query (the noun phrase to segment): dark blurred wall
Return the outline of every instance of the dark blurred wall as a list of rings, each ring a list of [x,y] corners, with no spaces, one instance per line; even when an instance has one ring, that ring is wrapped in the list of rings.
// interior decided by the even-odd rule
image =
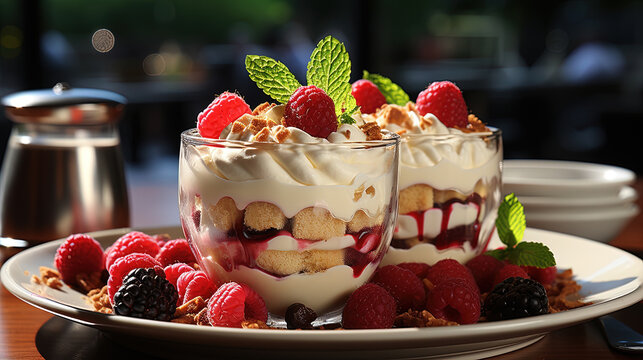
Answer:
[[[360,78],[362,70],[384,74],[400,84],[413,98],[432,81],[451,79],[462,89],[470,110],[489,124],[503,129],[506,158],[550,158],[607,163],[625,166],[643,174],[643,163],[635,155],[643,152],[636,130],[643,119],[643,1],[570,1],[548,2],[503,1],[365,1],[336,1],[252,0],[228,2],[163,0],[94,2],[90,7],[82,0],[1,0],[0,5],[0,96],[26,88],[49,87],[62,79],[76,86],[102,88],[122,93],[131,100],[120,126],[127,161],[141,164],[157,156],[177,156],[179,131],[195,126],[195,115],[223,90],[239,91],[253,107],[267,98],[249,79],[243,65],[245,54],[267,55],[283,61],[302,82],[310,52],[320,38],[330,33],[346,43],[353,63],[353,78]],[[114,32],[116,44],[107,54],[96,51],[90,43],[93,32],[104,27]],[[3,150],[11,124],[4,118],[0,119],[0,146]]]

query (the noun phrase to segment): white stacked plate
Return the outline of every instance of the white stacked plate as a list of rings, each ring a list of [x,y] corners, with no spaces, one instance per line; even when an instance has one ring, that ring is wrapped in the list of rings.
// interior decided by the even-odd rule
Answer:
[[[503,194],[515,193],[525,209],[527,226],[571,234],[603,242],[608,242],[618,235],[623,228],[639,211],[636,202],[638,195],[631,185],[637,176],[630,170],[613,166],[579,162],[544,160],[505,160],[503,166]]]

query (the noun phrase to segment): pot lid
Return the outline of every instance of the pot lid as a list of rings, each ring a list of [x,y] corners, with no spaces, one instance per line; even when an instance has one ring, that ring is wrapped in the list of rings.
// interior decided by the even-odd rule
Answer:
[[[127,101],[125,97],[116,93],[104,90],[83,88],[71,88],[68,84],[58,83],[51,89],[34,90],[15,93],[5,96],[1,101],[9,118],[16,122],[23,123],[74,124],[97,124],[113,122],[117,121],[121,114]]]

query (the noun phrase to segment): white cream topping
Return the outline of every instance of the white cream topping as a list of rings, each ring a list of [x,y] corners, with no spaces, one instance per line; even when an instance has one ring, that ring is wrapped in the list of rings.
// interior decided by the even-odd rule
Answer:
[[[382,117],[375,119],[380,125],[391,132],[406,131],[402,136],[400,151],[400,171],[399,188],[403,189],[414,184],[424,183],[441,190],[457,190],[465,194],[470,194],[478,180],[483,179],[488,183],[493,177],[500,178],[500,162],[502,158],[502,149],[496,149],[495,144],[488,144],[483,140],[483,136],[488,136],[492,132],[478,133],[466,133],[454,128],[448,128],[432,114],[426,114],[422,119],[415,111],[407,111],[412,123],[412,127],[406,128],[388,122]]]
[[[366,141],[365,133],[353,125],[344,124],[326,138],[313,137],[298,128],[287,128],[290,134],[283,144],[270,143],[234,144],[225,147],[205,146],[184,146],[180,164],[180,179],[183,190],[200,195],[204,204],[216,204],[221,197],[230,196],[239,209],[244,209],[250,202],[265,201],[277,205],[289,219],[304,208],[316,206],[328,209],[336,217],[349,222],[358,210],[362,209],[370,216],[376,216],[388,206],[394,187],[391,171],[394,166],[395,153],[392,147],[360,148],[349,143]],[[233,135],[231,131],[224,131],[221,136],[233,140],[249,139],[251,132],[247,126],[244,131]],[[270,139],[275,140],[278,131],[284,128],[280,125],[270,128]],[[376,191],[368,193],[364,192],[370,187]],[[361,193],[356,197],[356,191]]]

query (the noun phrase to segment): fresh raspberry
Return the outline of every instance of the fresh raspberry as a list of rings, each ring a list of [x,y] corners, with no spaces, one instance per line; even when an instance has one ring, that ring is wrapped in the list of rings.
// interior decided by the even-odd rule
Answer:
[[[119,258],[132,253],[142,253],[147,254],[153,257],[156,256],[159,251],[159,247],[156,241],[150,236],[144,233],[136,231],[132,231],[122,236],[114,242],[110,249],[105,261],[106,268],[109,270],[110,266]]]
[[[494,282],[494,278],[498,270],[505,265],[499,260],[491,256],[483,254],[480,254],[470,260],[465,264],[473,276],[481,292],[488,292],[493,288]]]
[[[425,300],[425,291],[422,281],[411,271],[395,265],[387,265],[377,270],[372,278],[371,282],[379,285],[389,292],[390,295],[396,300],[398,313],[404,312],[410,309],[420,310],[424,304]]]
[[[494,286],[500,283],[506,279],[512,277],[530,278],[529,276],[520,266],[512,264],[507,264],[500,268],[494,277],[494,281],[493,282]]]
[[[553,266],[545,268],[541,268],[528,266],[522,266],[523,270],[525,270],[531,279],[535,280],[542,284],[543,286],[552,284],[556,278],[557,274],[557,267]]]
[[[175,263],[165,267],[164,270],[167,280],[173,285],[177,288],[177,280],[180,275],[185,272],[194,271],[194,268],[186,264],[182,263]]]
[[[446,127],[456,127],[454,126],[465,127],[468,125],[468,114],[467,107],[460,90],[456,85],[448,81],[443,81],[430,84],[428,88],[419,93],[416,103],[417,109],[422,116],[428,113],[433,113]]]
[[[451,278],[441,282],[430,291],[427,297],[427,310],[437,318],[441,318],[461,324],[471,324],[475,323],[479,320],[481,308],[480,303],[480,296],[465,280],[457,278]]]
[[[444,259],[439,261],[430,268],[427,274],[427,279],[435,286],[439,285],[442,281],[455,278],[464,280],[466,283],[477,291],[479,290],[473,276],[468,268],[453,259]]]
[[[211,104],[198,115],[197,127],[201,136],[208,138],[218,138],[224,128],[243,115],[252,113],[250,107],[241,97],[236,94],[228,92],[224,92],[213,100]]]
[[[161,248],[156,257],[156,258],[163,266],[167,266],[174,263],[183,263],[191,265],[197,262],[186,239],[177,239],[169,241]]]
[[[427,275],[430,268],[429,264],[424,263],[410,262],[405,262],[407,263],[401,263],[396,265],[400,267],[411,271],[421,280],[427,277]]]
[[[353,292],[349,298],[344,308],[342,317],[343,327],[347,329],[367,329],[390,328],[393,326],[396,314],[396,304],[395,300],[385,289],[378,285],[373,283],[367,283]]]
[[[81,234],[75,234],[70,236],[61,244],[57,250],[54,261],[54,265],[59,271],[64,282],[70,285],[76,285],[76,276],[83,273],[86,274],[102,271],[104,267],[103,258],[103,251],[99,243],[89,235]]]
[[[240,328],[242,321],[253,319],[263,321],[267,321],[267,312],[264,300],[252,289],[246,285],[232,282],[221,285],[208,301],[208,316],[211,326],[233,327]]]
[[[285,126],[298,128],[315,137],[325,138],[331,133],[337,130],[337,118],[335,112],[335,106],[332,99],[321,89],[312,85],[300,87],[294,91],[286,105],[283,120]]]
[[[351,87],[352,91],[351,92],[355,99],[358,106],[360,106],[361,113],[373,113],[380,107],[386,103],[386,99],[382,93],[374,83],[364,78],[353,83]]]
[[[118,290],[122,284],[123,278],[132,270],[138,268],[154,268],[158,266],[160,269],[160,263],[150,255],[142,253],[132,253],[117,259],[109,269],[108,292],[113,305],[113,299],[114,295]]]
[[[178,292],[179,298],[179,303],[183,304],[183,299],[186,291],[189,284],[194,278],[198,273],[199,271],[196,270],[192,271],[188,271],[181,273],[178,277],[176,281],[176,287]]]
[[[210,298],[217,288],[214,283],[212,283],[203,271],[195,271],[194,277],[192,276],[183,293],[182,299],[182,303],[186,303],[196,297],[199,296],[206,300]]]
[[[167,234],[157,234],[155,235],[151,235],[151,237],[159,246],[159,248],[161,248],[170,240],[171,240]]]

